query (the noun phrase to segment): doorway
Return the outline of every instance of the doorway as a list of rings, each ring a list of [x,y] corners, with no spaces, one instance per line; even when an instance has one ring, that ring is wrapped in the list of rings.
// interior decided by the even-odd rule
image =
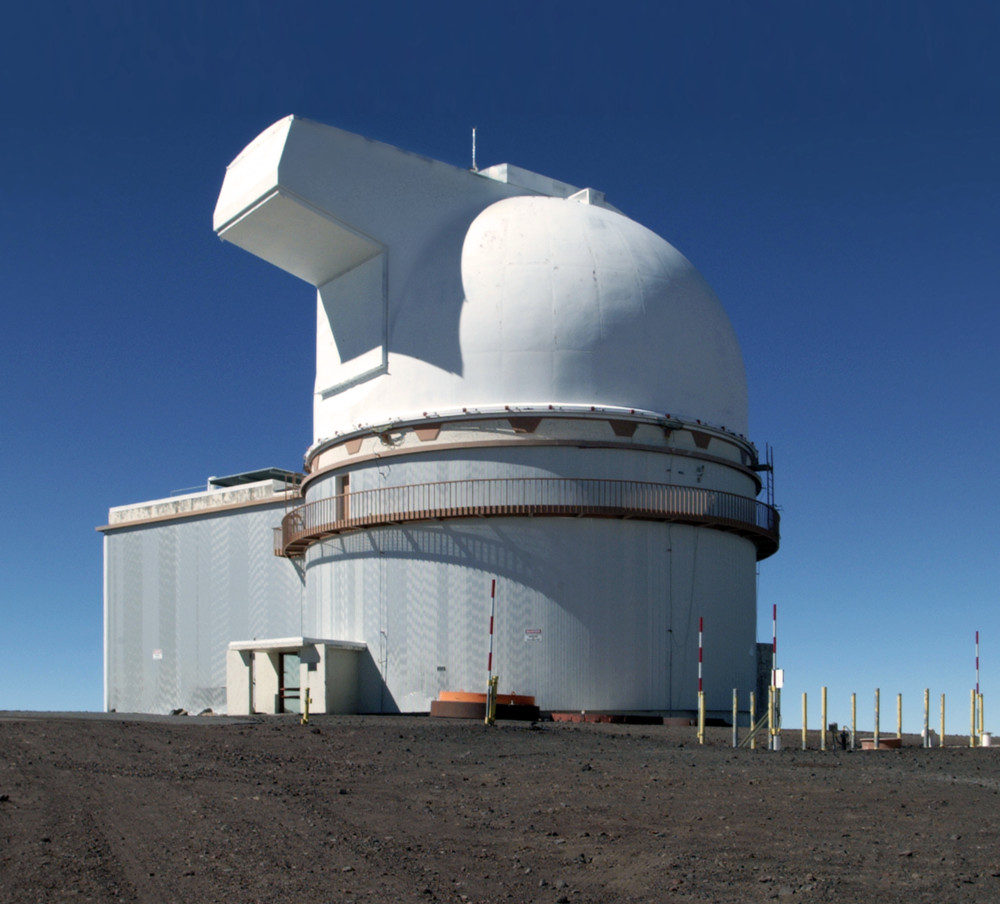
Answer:
[[[280,680],[278,696],[278,712],[300,714],[301,710],[300,665],[300,653],[279,653],[279,672]]]

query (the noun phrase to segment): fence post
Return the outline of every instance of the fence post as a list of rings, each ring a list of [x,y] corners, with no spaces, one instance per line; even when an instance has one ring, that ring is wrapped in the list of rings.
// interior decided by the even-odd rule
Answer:
[[[733,719],[732,734],[732,746],[737,749],[738,745],[738,689],[734,688],[733,691],[732,714]]]
[[[807,696],[806,692],[802,692],[802,719],[801,742],[801,750],[807,750]]]
[[[875,715],[874,738],[874,749],[878,751],[880,742],[880,689],[876,687],[875,694]]]
[[[821,687],[821,750],[825,751],[827,748],[827,734],[828,726],[827,719],[828,715],[827,708],[827,686]]]
[[[940,746],[942,747],[946,746],[945,737],[945,695],[943,692],[941,696],[940,719]]]
[[[931,742],[929,724],[929,689],[925,687],[924,694],[924,706],[923,743],[923,747],[931,747]]]
[[[856,745],[856,717],[857,713],[856,700],[856,693],[851,693],[851,749],[854,750]]]
[[[750,749],[756,749],[756,733],[753,731],[756,726],[756,693],[751,690],[749,703],[750,721],[751,730]]]

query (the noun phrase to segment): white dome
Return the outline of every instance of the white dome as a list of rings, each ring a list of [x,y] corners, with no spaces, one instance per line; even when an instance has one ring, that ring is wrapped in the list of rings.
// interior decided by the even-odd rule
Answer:
[[[571,199],[517,196],[491,204],[474,220],[467,233],[462,253],[462,277],[465,296],[460,331],[464,383],[474,389],[479,404],[578,404],[616,406],[667,413],[747,433],[747,395],[741,354],[730,321],[713,291],[685,257],[661,237],[617,212]]]
[[[590,406],[667,414],[747,435],[747,397],[742,359],[731,324],[715,294],[686,258],[655,233],[615,211],[576,200],[538,196],[516,196],[491,203],[470,221],[427,238],[411,261],[395,256],[400,275],[389,277],[398,294],[389,296],[388,368],[384,374],[317,401],[316,442],[369,426],[416,419],[437,419],[454,413],[554,406]]]

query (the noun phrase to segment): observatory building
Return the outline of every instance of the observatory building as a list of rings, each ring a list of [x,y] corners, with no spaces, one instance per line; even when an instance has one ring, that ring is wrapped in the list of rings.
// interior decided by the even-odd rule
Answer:
[[[603,195],[505,164],[478,171],[460,169],[298,117],[284,118],[259,135],[228,167],[213,219],[217,235],[315,286],[317,311],[314,437],[301,474],[273,469],[212,479],[206,491],[112,509],[105,532],[106,706],[118,710],[212,709],[237,713],[294,710],[307,688],[316,711],[427,712],[442,691],[484,691],[490,655],[501,693],[532,695],[543,710],[689,713],[697,707],[699,619],[704,619],[707,709],[728,713],[733,689],[754,690],[757,678],[755,564],[778,548],[778,517],[773,505],[760,500],[762,463],[748,436],[746,383],[740,350],[728,317],[708,284],[674,246],[608,204]]]

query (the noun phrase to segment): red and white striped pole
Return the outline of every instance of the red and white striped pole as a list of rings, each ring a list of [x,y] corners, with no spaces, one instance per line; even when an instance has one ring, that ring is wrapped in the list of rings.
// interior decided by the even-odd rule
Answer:
[[[769,746],[771,750],[779,749],[780,741],[780,693],[777,683],[777,607],[775,602],[772,609],[772,670],[770,702],[771,721],[771,736],[769,740]]]
[[[980,673],[979,650],[979,633],[978,629],[975,633],[975,659],[976,681],[976,693],[978,698],[980,691]]]
[[[494,642],[495,597],[496,585],[496,579],[492,579],[491,588],[491,607],[489,623],[489,642],[488,665],[488,679],[492,679],[492,666]]]
[[[975,660],[976,678],[973,719],[974,727],[974,733],[977,738],[981,738],[983,732],[982,717],[982,697],[980,691],[980,678],[979,631],[975,631]]]
[[[776,612],[776,604],[773,604],[772,621],[772,687],[776,686],[776,653],[777,649],[776,634],[777,615]]]
[[[495,721],[496,707],[496,694],[498,679],[493,676],[493,655],[494,635],[496,578],[491,582],[491,604],[489,624],[489,649],[487,665],[488,679],[485,708],[485,716],[484,721],[486,725],[493,725]]]

